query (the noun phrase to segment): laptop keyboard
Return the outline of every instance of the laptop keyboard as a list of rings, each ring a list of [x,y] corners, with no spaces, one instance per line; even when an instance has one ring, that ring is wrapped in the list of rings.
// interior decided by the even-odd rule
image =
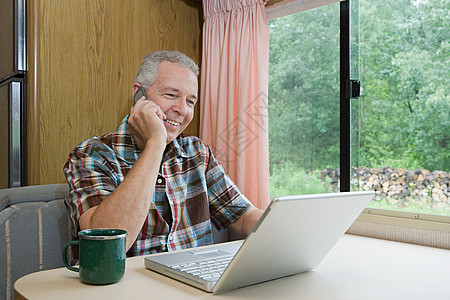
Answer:
[[[208,281],[214,281],[218,279],[222,274],[232,259],[234,257],[227,257],[223,258],[215,259],[211,259],[200,261],[187,263],[176,265],[172,265],[171,267],[177,270],[181,271]]]

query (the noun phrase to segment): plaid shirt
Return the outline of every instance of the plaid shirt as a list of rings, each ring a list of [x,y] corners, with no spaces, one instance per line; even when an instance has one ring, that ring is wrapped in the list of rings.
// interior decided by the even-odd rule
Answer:
[[[141,255],[164,251],[169,251],[212,244],[211,222],[220,230],[227,228],[252,206],[248,200],[238,189],[215,159],[209,147],[196,137],[180,135],[177,139],[167,145],[156,184],[153,200],[146,219],[136,241],[128,252],[128,256]],[[102,200],[112,193],[123,180],[138,158],[140,153],[137,149],[131,135],[127,130],[128,115],[113,132],[100,137],[93,137],[76,146],[64,167],[64,171],[71,190],[66,198],[66,204],[75,229],[79,230],[78,218],[88,209],[100,204]],[[172,218],[171,227],[163,218],[164,210],[169,202]]]

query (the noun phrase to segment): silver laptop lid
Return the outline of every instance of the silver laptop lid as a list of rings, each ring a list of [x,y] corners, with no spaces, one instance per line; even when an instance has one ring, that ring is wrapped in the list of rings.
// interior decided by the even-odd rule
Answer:
[[[316,267],[356,219],[374,196],[374,191],[293,196],[280,197],[273,200],[258,224],[247,238],[226,270],[213,289],[215,293],[307,271]]]

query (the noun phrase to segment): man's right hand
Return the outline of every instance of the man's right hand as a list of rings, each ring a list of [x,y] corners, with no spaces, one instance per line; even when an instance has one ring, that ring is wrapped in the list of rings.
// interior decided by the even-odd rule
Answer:
[[[131,109],[130,115],[128,121],[128,128],[140,150],[143,151],[148,142],[154,142],[158,143],[162,142],[166,143],[167,137],[167,132],[163,122],[166,117],[164,113],[159,106],[150,100],[146,100],[142,96]]]

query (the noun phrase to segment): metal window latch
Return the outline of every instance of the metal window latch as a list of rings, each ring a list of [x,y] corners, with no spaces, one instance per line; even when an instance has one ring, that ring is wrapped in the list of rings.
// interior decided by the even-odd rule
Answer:
[[[349,79],[351,80],[347,80],[347,84],[346,95],[347,98],[356,98],[360,97],[360,82],[361,81]]]

